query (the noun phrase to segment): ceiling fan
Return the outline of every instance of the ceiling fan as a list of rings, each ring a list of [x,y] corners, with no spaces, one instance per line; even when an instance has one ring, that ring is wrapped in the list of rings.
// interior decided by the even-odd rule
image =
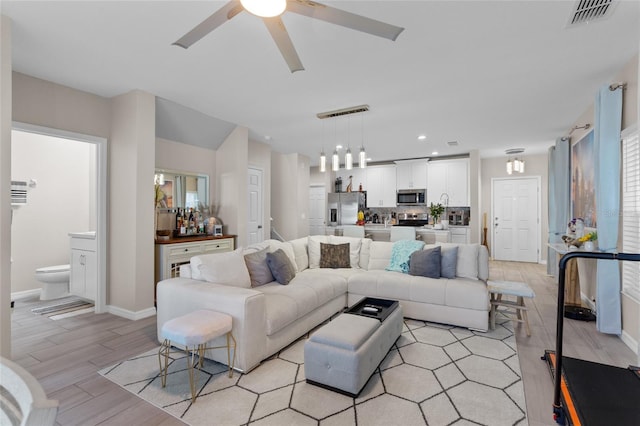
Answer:
[[[196,42],[244,10],[262,18],[270,34],[288,65],[292,73],[304,69],[287,31],[282,21],[281,16],[285,11],[292,12],[384,38],[394,41],[404,29],[396,26],[345,11],[309,0],[232,0],[225,5],[183,36],[173,44],[187,49]]]

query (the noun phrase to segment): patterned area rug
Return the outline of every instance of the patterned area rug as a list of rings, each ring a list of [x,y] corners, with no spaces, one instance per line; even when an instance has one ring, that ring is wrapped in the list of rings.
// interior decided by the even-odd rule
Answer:
[[[301,338],[247,374],[236,373],[228,379],[226,366],[206,359],[202,369],[196,372],[199,392],[195,403],[191,404],[185,353],[175,352],[165,389],[160,384],[157,350],[150,351],[100,371],[103,376],[190,425],[319,425],[491,425],[527,425],[525,401],[515,340],[511,323],[504,322],[488,333],[473,332],[466,329],[406,319],[403,332],[357,398],[353,398],[305,383],[303,350],[305,338]]]

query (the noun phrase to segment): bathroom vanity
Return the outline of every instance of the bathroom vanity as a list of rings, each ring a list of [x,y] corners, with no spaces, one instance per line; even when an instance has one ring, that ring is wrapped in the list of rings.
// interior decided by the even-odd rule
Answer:
[[[98,284],[97,253],[96,234],[94,230],[89,232],[79,232],[69,233],[70,239],[71,256],[69,284],[69,290],[70,294],[93,301],[96,300]]]

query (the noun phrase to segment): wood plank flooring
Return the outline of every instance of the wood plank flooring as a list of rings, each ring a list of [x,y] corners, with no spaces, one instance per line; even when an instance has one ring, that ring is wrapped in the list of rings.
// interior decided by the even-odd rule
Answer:
[[[61,401],[57,421],[58,425],[178,425],[183,423],[163,411],[135,396],[97,374],[98,370],[157,346],[155,316],[134,322],[108,314],[88,314],[56,321],[30,313],[30,309],[41,303],[35,299],[24,299],[16,302],[16,308],[12,316],[12,358],[32,373],[42,384],[49,397]],[[525,391],[529,426],[552,426],[552,382],[545,362],[540,359],[546,349],[555,349],[556,282],[546,275],[546,266],[538,264],[491,261],[490,266],[490,279],[527,282],[537,294],[533,301],[527,300],[532,335],[528,338],[522,325],[516,325],[516,335]],[[565,355],[623,367],[637,363],[637,356],[617,337],[596,332],[594,323],[565,320],[564,347]]]

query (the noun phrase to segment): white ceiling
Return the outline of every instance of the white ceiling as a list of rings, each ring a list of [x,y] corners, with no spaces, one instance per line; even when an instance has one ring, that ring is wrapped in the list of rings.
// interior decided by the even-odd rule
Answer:
[[[429,156],[434,150],[445,156],[478,149],[483,157],[501,156],[507,148],[524,147],[527,154],[541,153],[568,130],[593,101],[596,92],[639,51],[640,1],[620,1],[610,18],[567,29],[575,1],[326,1],[329,5],[406,28],[394,42],[287,12],[282,18],[306,70],[292,75],[260,19],[244,11],[186,50],[170,44],[226,3],[219,1],[106,1],[34,1],[0,1],[1,12],[13,19],[13,66],[16,71],[107,97],[139,89],[214,118],[248,127],[251,135],[283,153],[298,152],[316,159],[322,147],[329,153],[337,139],[357,150],[362,138],[372,162]],[[370,112],[345,118],[318,120],[315,113],[368,103]],[[195,143],[218,147],[225,132],[213,132]],[[458,147],[447,147],[447,141],[459,141]],[[427,134],[426,142],[416,140],[419,134]]]

